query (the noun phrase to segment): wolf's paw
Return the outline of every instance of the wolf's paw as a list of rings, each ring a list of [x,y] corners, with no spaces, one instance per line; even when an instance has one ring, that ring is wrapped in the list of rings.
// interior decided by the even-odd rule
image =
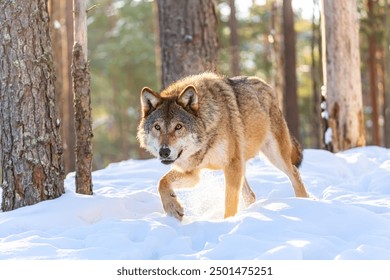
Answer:
[[[184,214],[184,210],[182,206],[178,200],[177,199],[175,195],[171,195],[169,198],[162,201],[164,210],[169,216],[173,216],[174,217],[180,221],[182,221]]]

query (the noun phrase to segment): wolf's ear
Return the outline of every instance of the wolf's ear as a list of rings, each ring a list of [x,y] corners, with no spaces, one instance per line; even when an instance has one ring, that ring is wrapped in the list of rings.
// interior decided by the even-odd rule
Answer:
[[[149,88],[148,87],[144,87],[141,92],[141,101],[143,117],[147,116],[148,114],[158,106],[161,101],[161,97],[155,92]]]
[[[198,93],[196,89],[193,85],[188,85],[179,95],[177,101],[177,103],[186,109],[189,108],[194,112],[196,113],[197,112],[199,108],[198,97]]]

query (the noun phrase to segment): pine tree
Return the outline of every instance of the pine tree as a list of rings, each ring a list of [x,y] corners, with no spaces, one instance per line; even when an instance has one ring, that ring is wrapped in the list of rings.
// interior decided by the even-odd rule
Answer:
[[[164,0],[157,0],[159,21],[159,32],[162,74],[162,84],[164,88],[171,83],[185,76],[206,71],[216,71],[217,50],[218,46],[217,35],[217,20],[215,8],[215,4],[213,0],[186,1]]]
[[[72,64],[72,70],[74,97],[75,124],[76,136],[76,193],[91,195],[93,193],[92,178],[92,139],[93,135],[92,130],[91,102],[90,95],[90,81],[89,66],[87,56],[87,11],[86,0],[74,0],[74,40]]]
[[[329,127],[326,132],[328,145],[331,151],[336,152],[358,146],[365,145],[365,131],[363,118],[362,93],[360,70],[359,39],[359,27],[356,1],[323,0],[323,28],[322,26],[324,79],[326,95]]]
[[[0,76],[0,123],[2,156],[1,160],[2,168],[2,210],[6,211],[61,196],[64,191],[64,175],[61,136],[59,132],[60,121],[57,117],[55,102],[55,73],[53,65],[52,50],[49,32],[49,18],[46,0],[2,0],[0,4],[0,55],[1,59]]]
[[[284,104],[283,109],[290,132],[296,139],[300,140],[299,127],[299,116],[298,103],[297,88],[296,65],[296,37],[294,25],[294,15],[292,7],[292,0],[283,0],[283,23],[284,45],[284,79],[285,83],[284,90]]]

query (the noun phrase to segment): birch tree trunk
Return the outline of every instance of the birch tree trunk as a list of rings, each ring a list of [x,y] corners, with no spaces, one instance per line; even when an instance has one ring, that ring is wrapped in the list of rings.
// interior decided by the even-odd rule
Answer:
[[[87,13],[86,0],[74,0],[74,41],[72,65],[72,70],[74,97],[75,122],[76,138],[76,192],[82,194],[92,195],[92,139],[93,135],[92,131],[92,127],[90,91],[90,80],[89,67],[87,59]]]
[[[165,87],[171,83],[185,76],[200,73],[208,70],[212,71],[216,71],[217,51],[218,46],[217,35],[217,19],[214,0],[185,1],[167,0],[157,0],[159,20],[160,42],[160,46],[162,65],[162,86]]]
[[[362,100],[362,92],[360,70],[359,41],[359,22],[356,1],[323,0],[323,28],[322,26],[324,79],[326,90],[329,129],[326,132],[331,140],[331,151],[336,152],[354,147],[365,145],[365,133]]]
[[[2,0],[0,4],[0,118],[2,155],[1,159],[2,179],[2,203],[1,207],[3,211],[11,210],[61,196],[64,191],[64,174],[61,138],[55,103],[55,75],[49,31],[49,20],[46,0]]]

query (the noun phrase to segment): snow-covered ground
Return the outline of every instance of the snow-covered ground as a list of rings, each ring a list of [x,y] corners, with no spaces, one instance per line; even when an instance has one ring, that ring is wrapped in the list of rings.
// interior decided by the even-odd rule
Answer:
[[[94,196],[85,196],[74,193],[74,174],[68,174],[66,181],[66,192],[61,198],[8,212],[0,212],[0,259],[137,259],[141,260],[162,259],[318,259],[390,259],[390,149],[375,147],[366,147],[335,154],[320,150],[305,150],[301,174],[307,189],[314,198],[310,199],[298,199],[294,197],[292,188],[286,176],[261,158],[255,159],[247,163],[247,177],[257,196],[257,202],[247,209],[241,204],[239,213],[233,218],[223,220],[224,188],[224,178],[221,172],[204,171],[199,185],[195,188],[176,193],[185,207],[186,219],[181,223],[163,213],[157,189],[158,180],[169,168],[154,160],[133,160],[112,164],[106,168],[93,173]]]

